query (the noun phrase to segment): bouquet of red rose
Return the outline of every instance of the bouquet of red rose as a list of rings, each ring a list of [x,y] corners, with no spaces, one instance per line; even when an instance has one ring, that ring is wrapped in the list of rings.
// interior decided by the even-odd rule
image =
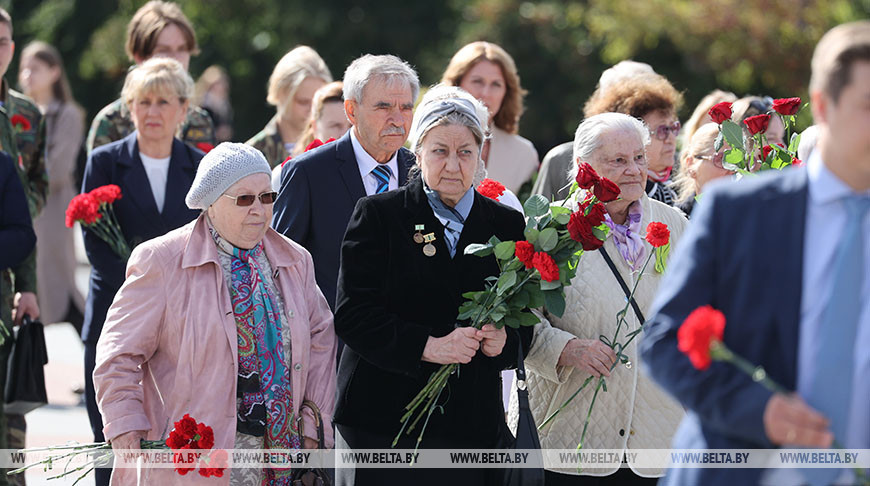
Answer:
[[[185,414],[182,419],[174,423],[174,427],[166,440],[140,440],[140,449],[153,450],[168,449],[178,453],[171,455],[177,474],[185,475],[199,467],[199,474],[204,477],[222,477],[224,471],[227,467],[227,452],[221,449],[211,451],[208,456],[190,462],[181,451],[188,450],[211,450],[214,446],[214,436],[213,429]],[[8,472],[7,475],[19,474],[38,465],[43,465],[45,470],[51,469],[56,462],[67,460],[68,465],[77,455],[103,452],[98,457],[74,469],[64,471],[47,479],[56,479],[85,470],[74,480],[74,485],[96,468],[110,466],[112,459],[112,446],[105,441],[88,444],[81,444],[24,449],[18,452],[58,452],[58,454],[18,469]]]
[[[530,309],[545,307],[550,314],[562,316],[566,306],[564,287],[569,285],[575,275],[583,252],[600,248],[608,233],[608,228],[604,222],[605,211],[602,203],[615,200],[619,193],[618,185],[605,178],[600,178],[588,164],[581,164],[576,182],[572,182],[568,198],[560,204],[552,204],[542,195],[534,195],[527,200],[523,207],[527,220],[523,241],[502,241],[494,235],[486,244],[471,244],[464,249],[465,253],[481,257],[495,255],[501,274],[486,279],[484,290],[462,294],[467,300],[459,307],[457,321],[468,321],[470,326],[478,329],[488,322],[499,328],[506,327],[534,326],[540,320]],[[418,447],[432,413],[441,407],[439,399],[451,375],[459,369],[458,363],[443,366],[431,376],[427,384],[405,408],[406,412],[401,418],[402,427],[393,442],[394,448],[403,433],[410,434],[423,419],[423,423],[417,439]],[[494,181],[484,180],[478,188],[482,195],[495,199],[503,193],[505,187]],[[576,201],[576,211],[564,206],[567,201]]]
[[[78,195],[71,200],[66,211],[66,216],[65,220],[66,226],[71,228],[76,221],[87,228],[108,244],[115,253],[125,261],[129,258],[131,251],[121,231],[113,210],[112,204],[123,196],[119,186],[113,184],[97,187],[89,192]]]
[[[722,102],[713,106],[708,113],[713,121],[719,125],[719,134],[713,148],[718,152],[726,141],[730,147],[725,151],[723,163],[725,168],[747,175],[753,170],[778,170],[803,163],[797,158],[797,150],[800,140],[800,134],[794,133],[796,116],[801,109],[801,98],[774,99],[771,109],[782,119],[785,129],[785,140],[788,140],[788,147],[777,144],[769,145],[765,136],[772,114],[766,113],[746,118],[743,122],[743,127],[731,121],[732,107],[731,102]],[[745,137],[744,129],[749,133],[749,137]]]

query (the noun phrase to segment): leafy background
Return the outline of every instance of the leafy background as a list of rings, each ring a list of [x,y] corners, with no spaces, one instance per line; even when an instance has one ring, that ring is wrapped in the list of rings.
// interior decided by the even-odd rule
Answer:
[[[805,97],[813,46],[827,29],[841,22],[870,17],[870,0],[585,0],[581,1],[447,0],[429,2],[328,0],[180,0],[179,4],[194,24],[202,52],[191,61],[191,71],[195,78],[210,64],[224,65],[232,77],[231,97],[235,112],[235,139],[244,141],[258,131],[275,112],[265,101],[267,80],[276,61],[288,50],[301,43],[313,46],[324,58],[337,79],[350,61],[364,53],[393,53],[417,67],[424,86],[437,82],[451,55],[468,41],[487,40],[502,45],[516,60],[524,88],[528,90],[520,132],[533,141],[541,157],[554,145],[570,139],[581,117],[583,103],[593,91],[602,71],[614,63],[628,58],[649,63],[684,93],[687,102],[680,115],[685,121],[699,99],[716,87],[738,93]],[[31,40],[40,39],[56,45],[63,54],[76,98],[87,109],[89,121],[103,105],[117,97],[129,64],[123,49],[126,24],[143,0],[0,0],[14,18],[14,36],[18,52]],[[6,78],[17,84],[17,54]],[[806,114],[801,125],[810,123]]]

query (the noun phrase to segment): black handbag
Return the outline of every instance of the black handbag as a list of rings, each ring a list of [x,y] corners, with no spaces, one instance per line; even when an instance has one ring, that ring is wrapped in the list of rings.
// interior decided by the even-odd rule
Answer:
[[[4,413],[23,415],[37,408],[47,404],[47,396],[45,384],[44,366],[48,361],[43,325],[39,320],[32,322],[28,316],[24,316],[23,324],[19,328],[15,335],[7,366],[7,374],[4,395]]]
[[[500,441],[500,448],[505,449],[534,450],[539,451],[536,457],[529,457],[528,463],[535,463],[543,466],[543,458],[540,452],[541,446],[537,430],[530,407],[526,382],[526,374],[522,349],[521,341],[518,345],[518,357],[516,373],[517,381],[517,393],[519,409],[518,420],[515,438],[504,424],[505,433]],[[545,479],[543,467],[528,467],[524,468],[505,468],[504,480],[503,485],[508,486],[543,486]]]
[[[329,470],[321,468],[297,468],[292,471],[291,476],[291,484],[294,486],[331,486],[335,483]],[[300,418],[302,408],[307,407],[312,411],[317,429],[318,446],[321,451],[325,450],[325,437],[324,426],[319,408],[315,403],[306,399],[300,407]],[[300,422],[300,436],[302,433],[301,420]]]

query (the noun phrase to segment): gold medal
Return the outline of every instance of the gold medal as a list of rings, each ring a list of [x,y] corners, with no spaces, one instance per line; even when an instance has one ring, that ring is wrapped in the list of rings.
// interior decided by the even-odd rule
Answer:
[[[424,242],[424,238],[421,232],[424,229],[424,225],[420,224],[416,225],[415,226],[415,231],[416,231],[413,237],[414,242],[418,244],[422,244]]]
[[[427,257],[431,257],[435,255],[436,253],[436,248],[431,243],[427,243],[423,248],[423,252]]]
[[[429,233],[423,236],[423,240],[427,243],[430,243],[434,241],[435,240],[435,236],[434,233]]]

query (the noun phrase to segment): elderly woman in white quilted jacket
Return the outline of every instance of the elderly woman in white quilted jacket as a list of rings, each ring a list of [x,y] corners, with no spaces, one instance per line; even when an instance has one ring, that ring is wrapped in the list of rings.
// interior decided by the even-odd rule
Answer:
[[[577,129],[574,142],[574,172],[579,163],[589,163],[600,175],[616,183],[622,192],[617,200],[606,204],[606,221],[611,230],[602,250],[586,252],[581,259],[576,276],[566,291],[567,305],[562,318],[551,316],[536,328],[531,350],[526,360],[531,405],[536,422],[540,424],[591,376],[607,376],[607,391],[598,393],[584,445],[585,450],[605,449],[620,450],[668,448],[683,413],[682,407],[640,370],[639,339],[634,339],[624,351],[631,363],[608,370],[617,357],[598,337],[603,335],[611,339],[616,329],[616,315],[625,306],[626,296],[616,276],[606,262],[604,251],[629,289],[640,279],[634,298],[642,315],[648,312],[661,278],[651,263],[640,276],[641,268],[652,248],[643,238],[647,225],[654,221],[666,224],[670,230],[672,247],[677,243],[688,221],[678,210],[649,198],[644,191],[647,175],[646,148],[650,140],[650,129],[641,121],[623,114],[607,113],[588,118]],[[639,468],[629,461],[623,468],[573,469],[547,470],[546,485],[654,484],[664,471]],[[595,385],[595,380],[540,432],[542,447],[546,449],[574,449],[578,444]],[[639,314],[630,308],[618,342],[627,342],[627,334],[641,325]],[[509,423],[515,428],[518,411],[515,392],[509,408]]]

